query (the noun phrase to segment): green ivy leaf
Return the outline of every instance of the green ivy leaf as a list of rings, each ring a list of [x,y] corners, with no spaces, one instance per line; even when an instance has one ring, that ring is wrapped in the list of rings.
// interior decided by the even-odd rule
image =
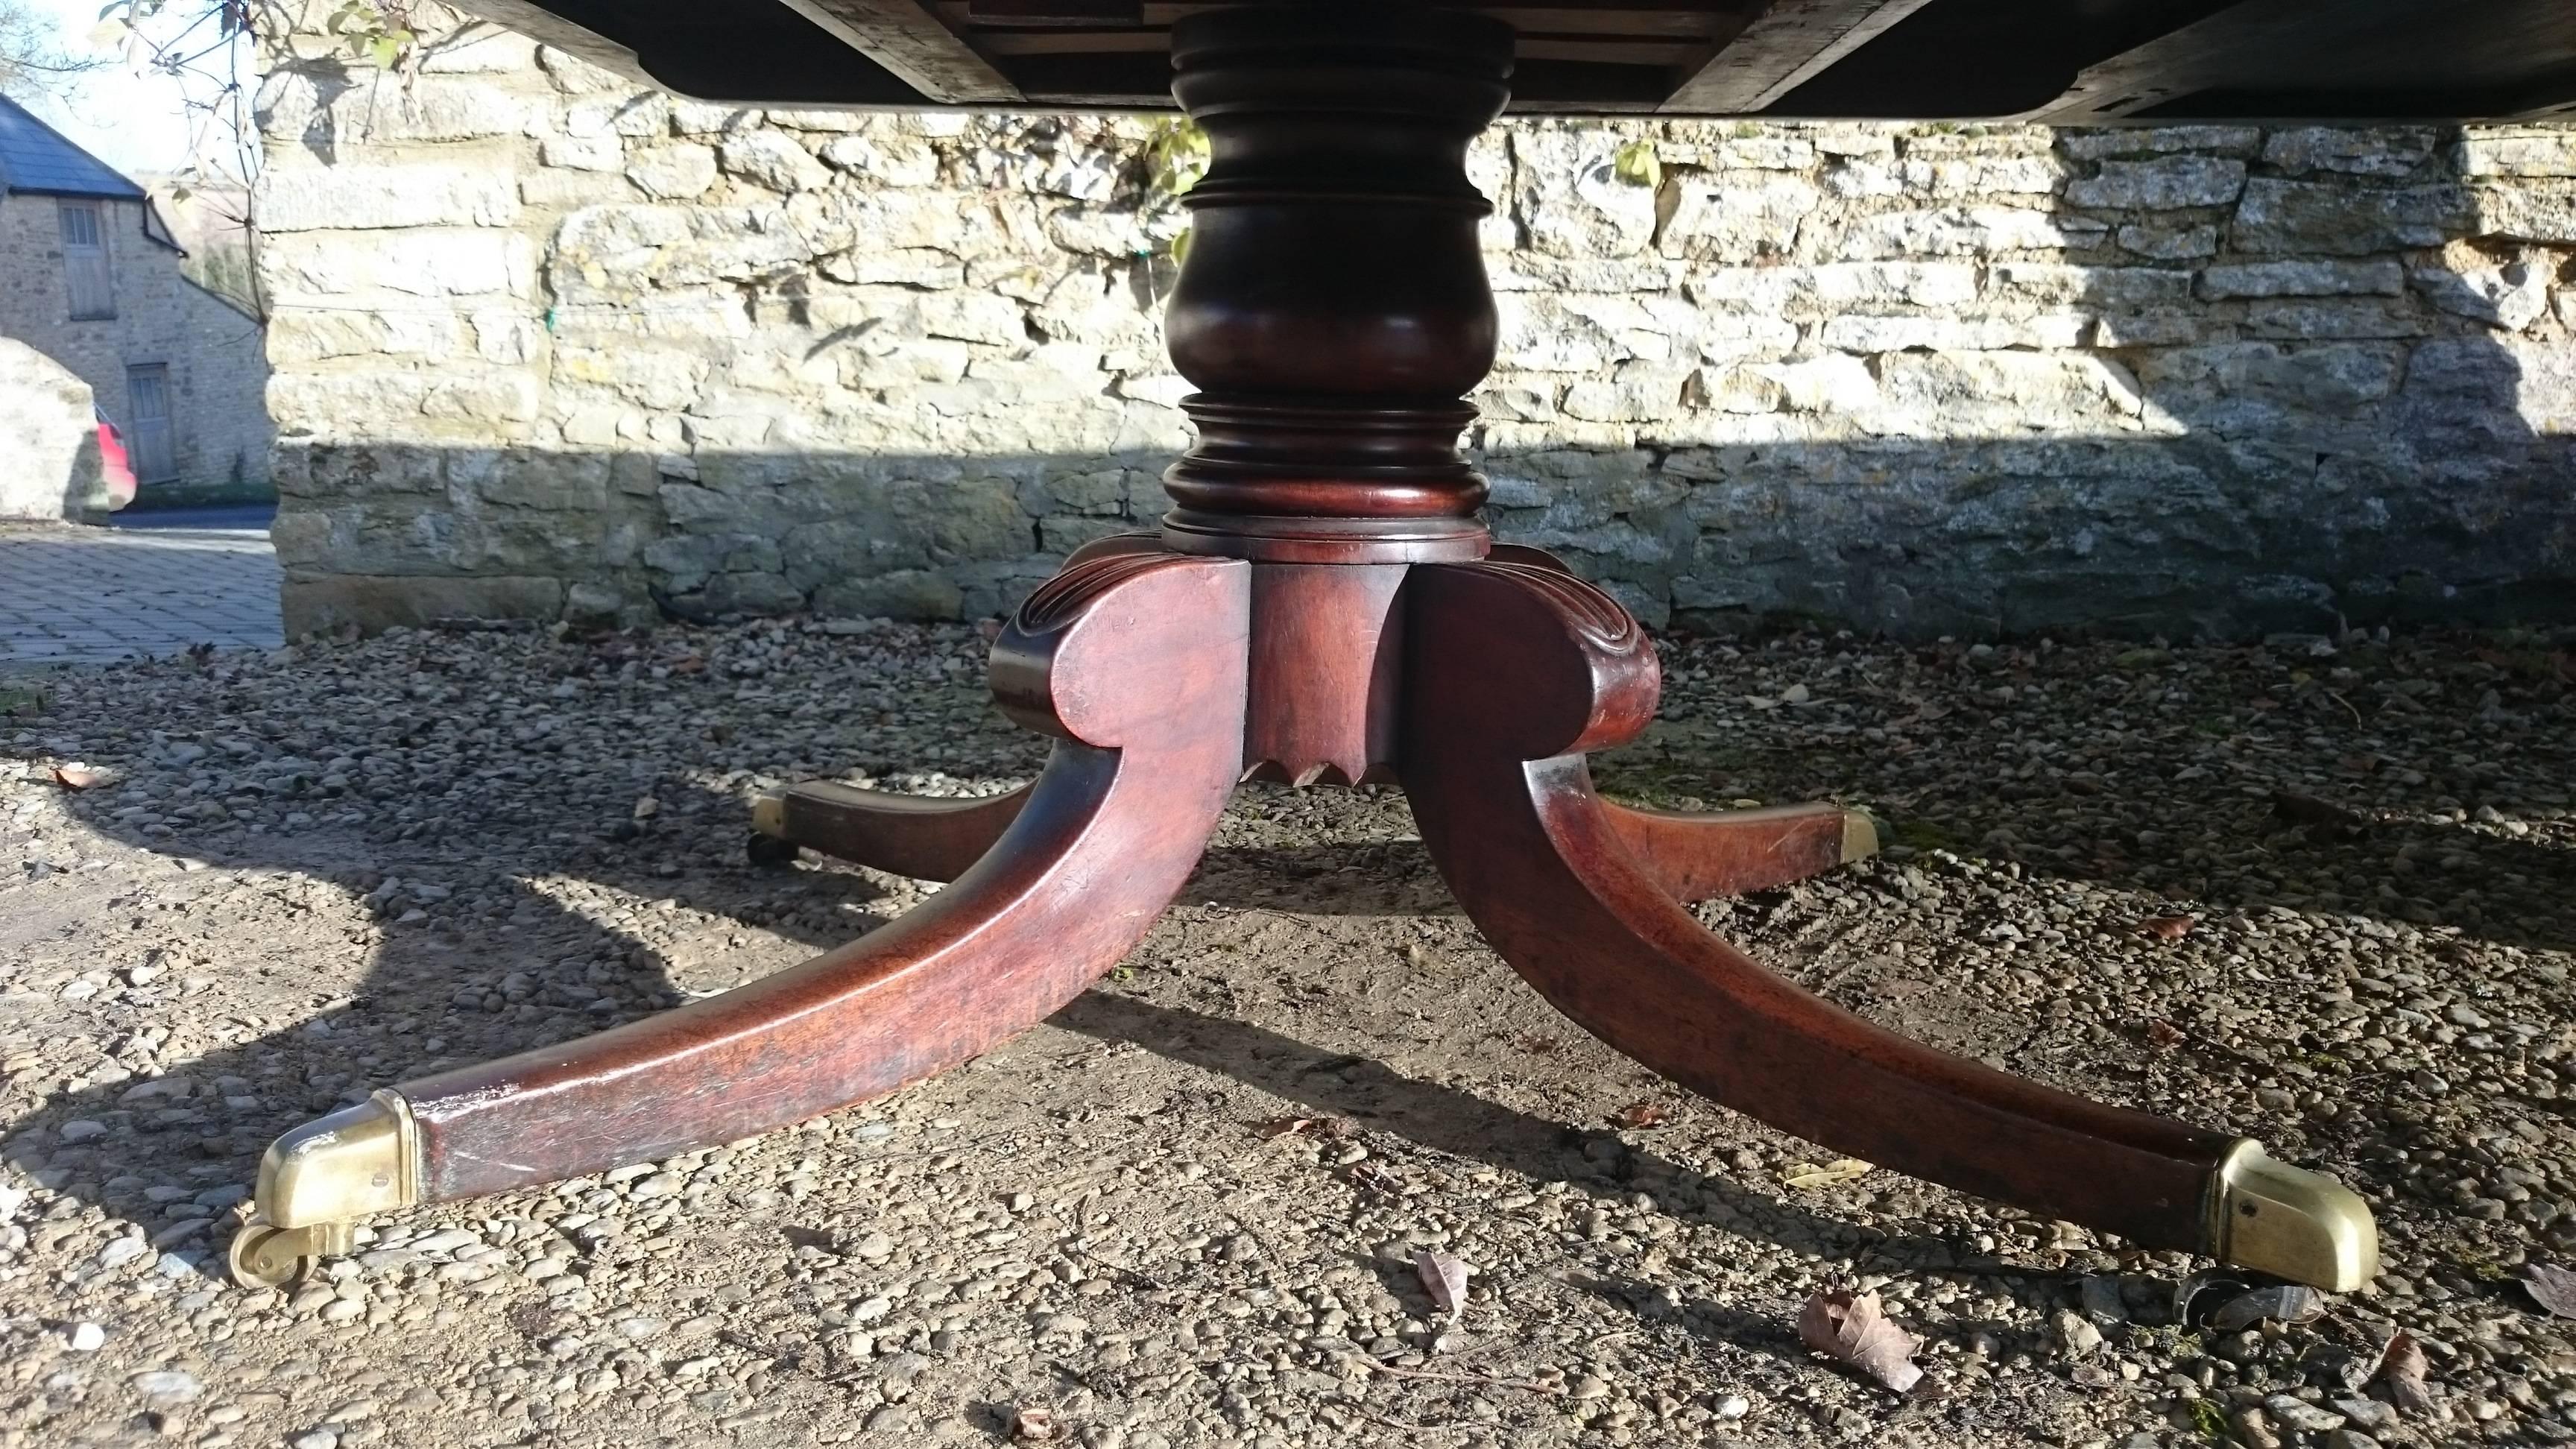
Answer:
[[[1658,187],[1663,176],[1660,159],[1653,139],[1639,139],[1622,146],[1614,155],[1612,171],[1616,179],[1626,184],[1650,188]]]

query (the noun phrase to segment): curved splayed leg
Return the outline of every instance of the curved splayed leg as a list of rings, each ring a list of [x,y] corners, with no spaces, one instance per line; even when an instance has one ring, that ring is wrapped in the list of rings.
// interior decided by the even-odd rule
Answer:
[[[1866,814],[1825,803],[1702,813],[1660,811],[1603,801],[1600,806],[1608,823],[1638,867],[1661,884],[1666,893],[1686,903],[1780,888],[1874,853],[1878,846],[1877,830]]]
[[[550,1181],[750,1136],[879,1095],[987,1050],[1052,1013],[1120,960],[1185,882],[1240,771],[1250,566],[1224,559],[1117,553],[1072,567],[1033,594],[996,644],[991,674],[1001,705],[1021,722],[1061,737],[1053,758],[992,850],[926,905],[848,945],[731,992],[597,1035],[405,1083],[368,1103],[285,1134],[263,1160],[252,1221],[234,1255],[243,1278],[271,1282],[304,1257],[345,1247],[349,1221],[366,1215]]]
[[[1019,816],[1035,790],[1034,783],[998,795],[968,798],[917,796],[870,790],[827,781],[799,783],[753,803],[753,821],[760,840],[793,849],[799,847],[894,874],[937,881],[953,881],[989,851]]]
[[[1795,988],[1701,928],[1633,849],[1618,815],[1593,793],[1581,752],[1633,739],[1650,719],[1659,682],[1652,648],[1616,602],[1569,575],[1518,562],[1425,566],[1411,580],[1403,774],[1426,843],[1462,905],[1495,948],[1549,1001],[1612,1046],[1695,1091],[1815,1142],[1998,1201],[2117,1233],[2143,1246],[2188,1249],[2332,1289],[2354,1288],[2376,1272],[2376,1232],[2360,1199],[2330,1179],[2273,1161],[2254,1143],[2083,1099],[1902,1038]]]

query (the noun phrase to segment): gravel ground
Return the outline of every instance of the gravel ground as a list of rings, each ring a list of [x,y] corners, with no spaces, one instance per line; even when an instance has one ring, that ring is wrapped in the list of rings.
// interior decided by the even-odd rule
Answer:
[[[2576,1250],[2569,955],[2576,942],[2575,708],[2566,638],[2278,638],[2259,648],[1889,646],[1824,635],[1668,643],[1665,711],[1648,740],[1599,763],[1606,788],[1659,805],[1842,797],[1881,814],[1895,844],[1883,857],[1790,891],[1707,908],[1708,919],[1811,987],[1898,1028],[2056,1083],[2248,1134],[2358,1186],[2380,1212],[2388,1271],[2314,1321],[2227,1330],[2173,1315],[2176,1282],[2197,1267],[1880,1172],[1800,1187],[1831,1154],[1665,1087],[1551,1015],[1455,915],[1393,792],[1246,788],[1184,899],[1113,978],[1009,1047],[887,1101],[685,1159],[404,1216],[288,1292],[244,1292],[219,1281],[221,1246],[262,1145],[282,1128],[415,1073],[581,1034],[777,968],[915,904],[923,885],[815,860],[763,871],[743,861],[744,799],[761,786],[822,774],[946,794],[1003,788],[1035,769],[1041,748],[987,709],[975,630],[768,623],[610,638],[420,631],[278,651],[0,679],[0,1444],[548,1445],[1061,1442],[1087,1445],[2012,1444],[2525,1444],[2576,1439],[2576,1343],[2512,1278]],[[1802,1301],[1831,1286],[1874,1288],[1923,1345],[1926,1387],[1900,1399],[1805,1352],[1793,1327]],[[2394,1327],[2423,1344],[2435,1403],[2400,1414],[2346,1383]],[[1410,1262],[1426,1246],[1476,1268],[1462,1313],[1436,1313]]]

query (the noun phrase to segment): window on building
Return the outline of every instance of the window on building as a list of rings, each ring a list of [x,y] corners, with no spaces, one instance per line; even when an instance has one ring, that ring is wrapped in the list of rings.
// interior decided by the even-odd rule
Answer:
[[[116,316],[104,207],[95,200],[58,199],[58,210],[70,320],[108,319]]]
[[[128,426],[126,441],[130,465],[140,484],[172,481],[177,473],[175,438],[170,406],[167,365],[159,363],[127,367]]]

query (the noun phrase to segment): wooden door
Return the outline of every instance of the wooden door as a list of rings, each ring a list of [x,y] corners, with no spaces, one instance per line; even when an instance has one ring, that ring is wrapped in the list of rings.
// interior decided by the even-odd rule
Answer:
[[[169,402],[166,364],[146,364],[127,368],[129,414],[127,443],[131,465],[139,484],[171,481],[177,474],[174,437]]]
[[[57,202],[69,321],[108,319],[116,315],[104,209],[99,202],[62,199]]]

